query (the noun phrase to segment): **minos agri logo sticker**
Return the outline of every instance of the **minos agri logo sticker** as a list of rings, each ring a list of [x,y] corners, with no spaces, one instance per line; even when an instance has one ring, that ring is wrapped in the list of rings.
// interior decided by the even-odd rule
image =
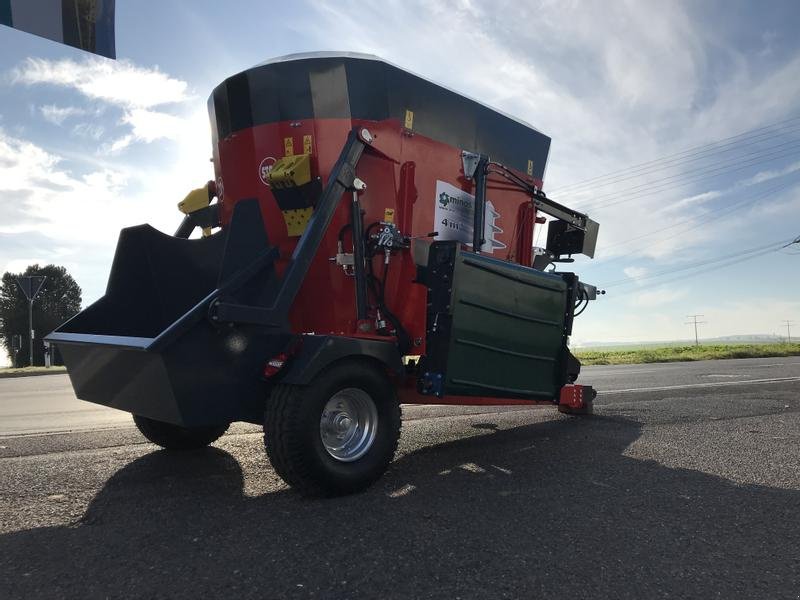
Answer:
[[[456,207],[470,211],[474,211],[474,197],[471,201],[468,199],[450,195],[445,192],[441,192],[438,197],[441,207],[445,208],[449,206]]]
[[[474,221],[474,211],[475,201],[474,196],[443,181],[437,181],[436,192],[436,202],[434,220],[434,231],[438,232],[437,240],[456,240],[468,245],[472,244]],[[495,249],[503,249],[507,246],[495,237],[504,231],[497,225],[497,221],[501,216],[492,203],[487,201],[485,211],[484,246],[480,249],[484,252],[493,253]]]

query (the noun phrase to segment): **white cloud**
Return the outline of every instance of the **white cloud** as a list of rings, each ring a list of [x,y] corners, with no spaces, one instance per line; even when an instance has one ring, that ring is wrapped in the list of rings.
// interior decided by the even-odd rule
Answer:
[[[89,99],[103,101],[127,108],[150,108],[161,105],[181,102],[187,99],[187,82],[165,75],[157,68],[146,68],[140,67],[127,60],[114,61],[98,58],[89,58],[82,61],[75,61],[68,59],[52,61],[38,58],[29,58],[12,72],[12,82],[30,85],[43,84],[71,88],[78,91]]]
[[[160,112],[143,109],[135,109],[125,113],[122,119],[122,123],[129,125],[131,129],[131,133],[124,135],[103,146],[103,151],[114,154],[123,150],[136,142],[151,143],[160,139],[166,139],[175,141],[191,137],[195,137],[192,130],[197,125],[196,121]]]
[[[91,139],[97,141],[101,140],[105,133],[105,129],[102,125],[90,123],[77,123],[72,129],[72,133],[80,137]]]
[[[623,269],[623,273],[628,277],[632,279],[636,279],[640,278],[644,276],[648,273],[648,269],[643,267],[630,266]]]
[[[689,290],[685,288],[675,288],[671,286],[663,286],[634,294],[628,301],[631,306],[637,308],[647,308],[668,306],[679,300],[686,298],[689,294]]]
[[[60,160],[38,146],[26,141],[8,136],[0,129],[0,162],[3,166],[3,176],[0,180],[0,190],[24,190],[33,180],[54,183],[62,186],[65,182],[61,174],[55,173],[53,169]]]
[[[186,120],[168,114],[142,109],[136,109],[129,112],[124,116],[123,121],[132,126],[132,132],[136,139],[141,140],[148,143],[158,139],[178,139],[186,126]]]
[[[129,127],[129,132],[101,145],[100,152],[118,153],[136,142],[150,143],[159,139],[175,140],[184,132],[185,119],[153,108],[160,106],[185,102],[189,99],[186,82],[166,75],[156,68],[147,68],[138,66],[129,61],[111,61],[99,58],[88,58],[82,61],[64,60],[52,61],[44,59],[29,58],[12,72],[11,81],[16,84],[57,86],[72,89],[94,104],[111,105],[122,111],[120,123]],[[91,114],[92,109],[73,106],[62,107],[47,104],[39,109],[45,119],[60,126],[69,118]],[[72,129],[74,134],[99,141],[106,134],[106,129],[97,123],[82,123]]]
[[[4,176],[0,181],[0,191],[26,190],[28,194],[23,217],[15,222],[0,223],[0,233],[11,234],[30,231],[76,240],[109,240],[105,227],[86,227],[86,216],[91,215],[94,222],[106,222],[113,217],[114,198],[125,183],[126,177],[122,171],[103,170],[92,172],[82,176],[76,176],[62,167],[61,158],[28,141],[13,137],[0,130],[0,161],[7,165],[4,169]]]
[[[88,110],[72,106],[61,107],[54,105],[45,105],[38,108],[42,115],[49,122],[56,125],[62,125],[65,120],[73,117],[86,115]]]
[[[40,263],[57,262],[67,267],[84,288],[84,301],[94,301],[102,292],[119,231],[124,227],[146,222],[170,234],[181,220],[176,205],[186,192],[213,178],[210,163],[210,132],[204,107],[180,121],[180,128],[170,121],[171,133],[177,136],[176,146],[157,161],[135,167],[111,155],[104,162],[72,156],[69,160],[36,144],[0,129],[0,163],[3,173],[0,183],[0,197],[15,198],[12,212],[0,221],[0,235],[4,236],[3,259],[10,265],[28,264],[34,257]],[[149,131],[142,124],[141,136],[157,136],[157,130]],[[31,242],[10,244],[16,239],[37,240],[34,246]]]
[[[713,190],[694,195],[682,199],[668,207],[671,210],[682,209],[687,207],[705,203],[720,197],[723,192],[716,190]]]
[[[797,161],[781,169],[777,169],[761,171],[757,173],[753,176],[741,182],[739,185],[748,186],[763,183],[795,172],[800,171],[800,161]]]

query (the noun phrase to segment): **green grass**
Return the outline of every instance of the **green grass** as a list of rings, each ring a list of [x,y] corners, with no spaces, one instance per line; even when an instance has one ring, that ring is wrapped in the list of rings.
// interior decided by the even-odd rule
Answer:
[[[607,365],[708,360],[717,359],[800,356],[800,344],[774,343],[772,344],[727,344],[656,347],[652,348],[624,350],[617,349],[609,350],[575,350],[575,356],[585,365]]]
[[[66,368],[62,366],[56,366],[48,368],[40,366],[33,366],[35,367],[12,368],[0,368],[0,378],[18,377],[55,374],[66,373]]]

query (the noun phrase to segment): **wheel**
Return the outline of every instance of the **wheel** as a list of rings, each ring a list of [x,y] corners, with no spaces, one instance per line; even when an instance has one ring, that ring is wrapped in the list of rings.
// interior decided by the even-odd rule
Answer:
[[[133,415],[134,422],[141,433],[150,441],[166,449],[175,450],[188,450],[202,448],[212,443],[222,436],[228,428],[230,424],[202,427],[183,427],[155,420],[137,415]]]
[[[279,384],[275,386],[267,403],[264,428],[266,452],[275,470],[290,486],[307,496],[331,496],[349,494],[363,490],[380,478],[393,458],[400,435],[401,415],[396,393],[387,378],[378,368],[367,362],[354,360],[333,365],[305,386]]]

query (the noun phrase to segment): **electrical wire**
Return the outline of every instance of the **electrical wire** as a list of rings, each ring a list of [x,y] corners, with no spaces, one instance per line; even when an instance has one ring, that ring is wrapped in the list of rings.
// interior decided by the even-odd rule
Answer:
[[[762,200],[769,195],[796,186],[800,181],[793,180],[761,191],[755,194],[747,196],[736,202],[717,209],[712,209],[696,217],[691,217],[670,225],[604,246],[604,249],[612,248],[645,238],[651,239],[657,234],[683,225],[692,223],[693,224],[672,235],[661,237],[656,241],[662,242],[695,229],[713,220],[720,220],[733,215],[735,209],[743,208]]]
[[[742,141],[773,135],[783,135],[787,133],[792,133],[796,130],[790,128],[788,131],[779,132],[770,131],[775,127],[800,120],[800,115],[740,133],[717,141],[688,148],[675,153],[656,158],[642,163],[635,164],[627,168],[615,171],[556,188],[557,192],[561,193],[568,190],[572,193],[578,188],[604,186],[614,181],[599,184],[599,182],[640,171],[654,165],[667,163],[678,158],[691,158],[708,153],[716,152],[721,148],[738,144]],[[797,127],[796,123],[790,127]]]
[[[727,267],[754,259],[766,255],[777,252],[779,250],[772,248],[774,249],[767,249],[763,251],[711,266],[670,279],[659,281],[657,285],[663,285],[679,281],[693,277],[697,275],[709,272],[717,272]]]
[[[757,145],[764,145],[766,140],[757,140],[731,147],[714,154],[710,154],[705,157],[691,157],[676,162],[666,163],[662,166],[645,171],[633,171],[626,176],[622,176],[593,186],[574,190],[558,189],[557,193],[584,194],[590,190],[596,190],[613,186],[617,186],[622,182],[639,179],[667,170],[673,170],[687,164],[695,164],[702,165],[703,162],[707,162],[709,158],[735,151],[740,151],[744,148]],[[794,142],[797,138],[780,144],[768,145],[750,153],[749,156],[753,156],[789,145]],[[703,165],[708,167],[712,164],[722,164],[728,161],[738,160],[736,156],[727,158]],[[779,134],[783,136],[789,133],[800,133],[800,127],[794,130]]]
[[[761,155],[749,155],[745,157],[740,157],[735,161],[721,165],[706,165],[701,168],[673,175],[654,181],[646,182],[624,190],[602,194],[592,198],[588,203],[581,206],[582,211],[602,210],[618,204],[651,196],[656,193],[666,190],[680,189],[710,176],[715,176],[733,170],[738,170],[773,162],[795,156],[800,156],[800,142],[794,140],[789,148]]]
[[[606,283],[603,287],[606,287],[654,278],[700,267],[728,260],[745,255],[766,250],[780,249],[774,243],[769,244],[741,251],[731,254],[715,257],[701,261],[695,263],[674,268],[665,269],[637,277],[628,277]]]
[[[636,277],[630,277],[606,283],[599,287],[605,288],[631,284],[650,279],[657,278],[704,267],[720,268],[779,250],[799,241],[790,239],[744,250],[736,253],[720,256],[675,268],[660,271]],[[691,272],[687,276],[693,276],[708,269]],[[681,279],[681,277],[669,281]]]
[[[781,248],[787,248],[795,244],[800,244],[800,236],[797,237],[788,243],[784,246]]]

